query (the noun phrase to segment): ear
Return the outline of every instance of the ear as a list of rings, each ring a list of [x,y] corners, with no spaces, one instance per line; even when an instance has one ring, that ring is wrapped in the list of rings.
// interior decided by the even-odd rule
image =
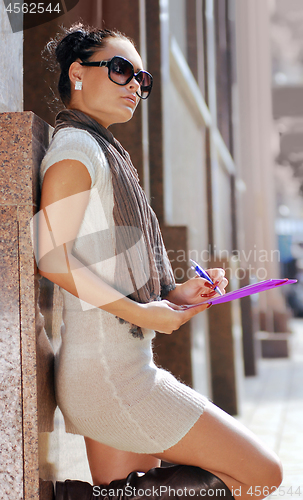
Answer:
[[[74,87],[77,81],[82,81],[83,73],[83,68],[78,61],[74,61],[70,66],[69,71],[69,77],[73,87]]]

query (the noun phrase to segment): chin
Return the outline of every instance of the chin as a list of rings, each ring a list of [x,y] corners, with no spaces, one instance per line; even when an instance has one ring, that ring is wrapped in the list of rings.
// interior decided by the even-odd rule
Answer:
[[[118,117],[117,118],[115,122],[116,123],[125,123],[129,121],[130,121],[133,116],[135,110],[130,110],[127,112],[125,112]]]

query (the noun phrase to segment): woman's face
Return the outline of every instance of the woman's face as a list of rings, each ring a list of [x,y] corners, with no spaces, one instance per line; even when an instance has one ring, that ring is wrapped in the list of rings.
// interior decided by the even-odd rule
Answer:
[[[108,78],[108,67],[93,67],[81,66],[77,61],[70,66],[71,92],[71,100],[68,107],[71,109],[77,109],[87,114],[107,128],[110,124],[127,122],[131,119],[140,99],[136,93],[139,87],[138,82],[133,78],[127,85],[123,86],[117,85]],[[115,56],[121,56],[127,59],[133,64],[135,73],[143,68],[143,63],[138,53],[130,41],[118,38],[110,38],[106,40],[106,46],[100,50],[96,51],[90,59],[90,61],[106,61]],[[82,90],[75,90],[75,81],[82,80]]]

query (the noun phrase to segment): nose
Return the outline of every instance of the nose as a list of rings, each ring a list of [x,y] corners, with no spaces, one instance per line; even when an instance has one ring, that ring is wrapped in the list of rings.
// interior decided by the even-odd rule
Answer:
[[[138,91],[140,87],[140,83],[136,80],[135,75],[130,82],[129,81],[128,88],[132,91],[136,92]]]

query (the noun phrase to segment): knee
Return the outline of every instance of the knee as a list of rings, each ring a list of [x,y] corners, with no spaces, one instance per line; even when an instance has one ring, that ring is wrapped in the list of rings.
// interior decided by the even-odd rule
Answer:
[[[278,488],[282,482],[283,478],[283,468],[281,460],[277,457],[276,458],[273,464],[273,468],[272,475],[274,483],[273,486],[277,487]]]
[[[273,492],[274,488],[278,488],[282,482],[283,478],[283,469],[282,464],[280,460],[277,456],[273,456],[263,464],[261,475],[259,479],[259,483],[262,482],[263,489],[269,489],[270,492]]]

